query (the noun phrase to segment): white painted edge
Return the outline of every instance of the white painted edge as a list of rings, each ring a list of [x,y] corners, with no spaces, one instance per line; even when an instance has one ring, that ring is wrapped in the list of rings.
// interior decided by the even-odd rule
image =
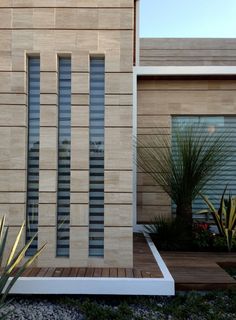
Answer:
[[[9,293],[13,294],[42,295],[54,295],[58,294],[85,295],[135,295],[146,296],[144,295],[155,296],[162,295],[171,296],[175,294],[175,289],[174,280],[152,241],[146,234],[145,236],[148,244],[163,275],[163,278],[105,278],[97,277],[99,278],[79,277],[68,278],[54,277],[39,277],[19,278]]]
[[[144,233],[144,235],[151,251],[161,271],[163,275],[165,280],[172,281],[174,286],[174,280],[169,270],[161,256],[151,238],[147,233]]]
[[[79,295],[83,294],[92,295],[165,295],[174,295],[174,291],[172,281],[161,278],[159,279],[149,278],[80,278],[19,278],[11,291],[11,294],[29,294],[33,295],[37,294],[41,295],[42,294],[52,295],[57,294],[73,294]]]
[[[191,75],[189,76],[200,75],[236,75],[236,66],[159,66],[161,67],[155,66],[148,67],[146,66],[137,66],[135,67],[134,68],[134,73],[138,76],[143,76],[154,75],[161,76],[170,75],[174,76],[174,75],[178,76]]]

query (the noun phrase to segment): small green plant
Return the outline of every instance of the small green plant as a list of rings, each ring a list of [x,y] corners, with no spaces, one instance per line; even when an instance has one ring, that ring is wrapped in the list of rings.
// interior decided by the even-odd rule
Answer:
[[[150,233],[154,241],[160,250],[187,250],[191,244],[191,230],[186,230],[186,227],[181,218],[176,218],[156,217],[151,223],[150,225],[146,225],[145,228],[148,233]]]
[[[26,252],[30,246],[37,235],[36,233],[32,238],[22,249],[18,250],[19,244],[25,225],[25,223],[23,223],[10,250],[8,257],[5,264],[3,266],[3,259],[6,249],[7,237],[8,239],[9,226],[5,227],[5,216],[0,219],[0,264],[1,268],[0,287],[1,300],[0,301],[0,311],[6,306],[5,300],[11,289],[18,279],[24,272],[35,260],[39,256],[43,250],[46,244],[41,247],[33,256],[28,259],[23,264],[23,260]],[[6,315],[0,316],[1,320],[6,318]],[[11,274],[14,273],[14,276]]]
[[[84,319],[89,320],[98,320],[96,319],[103,320],[132,320],[133,318],[133,313],[130,307],[125,303],[121,303],[118,307],[114,308],[111,306],[90,301],[91,300],[87,300],[83,302],[82,302],[80,306],[80,310],[82,311],[86,318]]]
[[[227,188],[226,186],[222,195],[219,208],[218,210],[214,207],[213,203],[205,196],[200,193],[201,196],[207,205],[211,214],[212,215],[218,230],[220,236],[224,238],[226,240],[228,251],[230,252],[232,248],[234,237],[235,239],[236,217],[236,197],[232,197],[230,194],[227,200],[225,197],[225,195]]]

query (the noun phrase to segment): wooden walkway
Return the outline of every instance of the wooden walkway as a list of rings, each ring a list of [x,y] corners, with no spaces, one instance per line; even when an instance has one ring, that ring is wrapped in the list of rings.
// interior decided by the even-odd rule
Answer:
[[[232,265],[236,266],[236,253],[220,253],[198,252],[161,252],[161,255],[174,279],[175,280],[176,290],[216,290],[225,289],[236,288],[236,281],[227,273],[219,265]]]
[[[143,235],[135,234],[134,237],[134,244],[133,248],[134,252],[134,268],[30,268],[25,271],[22,277],[91,277],[99,277],[122,278],[163,278],[162,274],[155,260]]]

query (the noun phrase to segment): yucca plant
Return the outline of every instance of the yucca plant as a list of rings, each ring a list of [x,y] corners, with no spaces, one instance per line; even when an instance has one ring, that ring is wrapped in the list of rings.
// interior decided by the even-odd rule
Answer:
[[[206,203],[218,229],[219,235],[225,238],[227,245],[229,253],[230,252],[232,248],[233,240],[235,238],[236,232],[236,197],[233,197],[229,194],[228,198],[224,197],[226,192],[227,188],[226,186],[222,195],[219,208],[218,210],[214,207],[213,203],[207,197],[200,193],[201,196],[205,203]]]
[[[189,227],[192,225],[192,203],[209,180],[211,180],[220,169],[224,166],[230,155],[230,151],[225,142],[229,135],[227,132],[212,134],[206,132],[206,126],[202,125],[185,125],[181,126],[176,126],[172,131],[172,136],[162,131],[158,134],[149,136],[140,136],[137,140],[137,164],[141,171],[152,177],[157,184],[168,194],[176,206],[176,215],[182,219]]]
[[[23,223],[10,250],[10,251],[5,262],[3,266],[3,257],[6,249],[7,237],[8,239],[9,226],[5,227],[5,216],[0,219],[0,264],[1,268],[0,277],[0,292],[1,296],[0,305],[0,311],[4,306],[4,302],[11,289],[18,279],[24,272],[35,260],[39,256],[43,250],[46,244],[43,245],[33,256],[29,258],[24,262],[23,261],[26,252],[32,243],[37,234],[35,234],[32,238],[23,248],[19,249],[19,243],[22,236],[25,225],[25,223]],[[1,319],[5,319],[5,315],[4,317],[0,318]],[[14,276],[11,275],[14,273]]]

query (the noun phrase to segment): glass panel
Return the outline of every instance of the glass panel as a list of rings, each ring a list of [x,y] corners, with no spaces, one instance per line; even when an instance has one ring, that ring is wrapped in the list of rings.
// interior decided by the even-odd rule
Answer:
[[[230,135],[229,139],[225,141],[226,146],[228,145],[232,151],[232,155],[223,168],[215,177],[208,182],[203,191],[203,193],[209,197],[209,198],[214,204],[217,208],[219,205],[220,199],[224,189],[226,185],[228,185],[228,189],[234,196],[236,193],[236,127],[236,117],[222,116],[181,116],[177,117],[172,117],[172,127],[179,126],[199,124],[203,127],[206,135],[214,134],[215,135],[220,134],[226,130],[228,130]],[[201,198],[197,198],[193,204],[193,212],[199,211],[206,208],[205,204]],[[175,141],[173,136],[172,142],[173,144],[173,150],[175,150]],[[175,208],[174,203],[173,205],[173,211]],[[199,218],[199,215],[196,216]]]
[[[104,257],[104,114],[105,92],[105,62],[104,58],[91,58],[90,63],[90,173],[89,212],[89,256],[93,256]]]
[[[40,58],[29,58],[28,61],[28,161],[27,184],[27,194],[26,223],[26,241],[27,243],[38,230],[38,213],[39,191],[39,143],[40,121]],[[34,241],[27,251],[27,255],[33,255],[36,251],[38,247],[38,237],[35,237]]]
[[[58,189],[57,195],[58,197],[57,206],[57,256],[69,257],[70,221],[70,171],[71,149],[71,58],[59,58],[59,95],[58,106],[59,110],[58,121]]]

